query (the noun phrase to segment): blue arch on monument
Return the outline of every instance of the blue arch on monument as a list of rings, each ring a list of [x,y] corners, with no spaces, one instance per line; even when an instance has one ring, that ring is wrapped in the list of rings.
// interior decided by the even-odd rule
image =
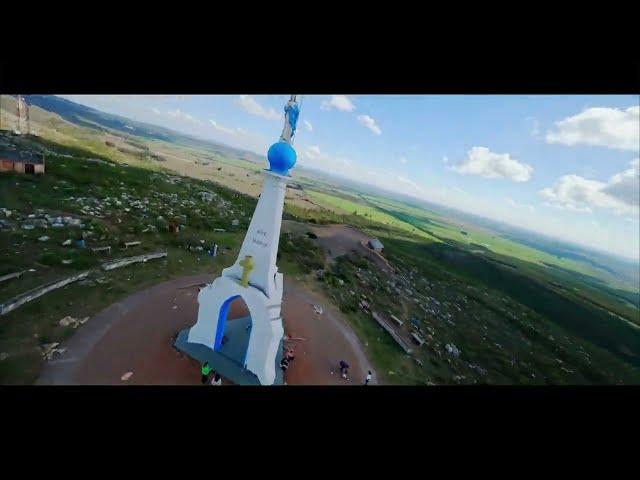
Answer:
[[[218,319],[216,332],[213,349],[215,351],[219,350],[224,334],[225,326],[227,318],[231,303],[236,299],[242,297],[239,295],[235,295],[228,298],[222,305],[220,309]]]
[[[219,312],[217,325],[213,348],[214,351],[218,351],[221,345],[225,330],[226,323],[230,307],[233,301],[239,298],[242,298],[242,295],[238,294],[239,295],[234,295],[225,300],[221,306]],[[245,350],[243,358],[241,363],[244,366],[246,362],[247,351]],[[249,307],[245,300],[243,299],[248,309]],[[251,312],[249,308],[249,315],[251,319]],[[250,337],[253,332],[251,330]]]

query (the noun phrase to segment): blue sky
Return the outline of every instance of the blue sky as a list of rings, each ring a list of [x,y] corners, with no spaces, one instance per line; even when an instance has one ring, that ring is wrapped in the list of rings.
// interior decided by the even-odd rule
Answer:
[[[300,164],[519,226],[623,256],[638,259],[640,247],[639,231],[638,162],[640,146],[639,100],[638,96],[412,95],[304,95],[295,143]],[[235,95],[213,96],[185,95],[64,95],[69,99],[102,110],[265,154],[267,147],[278,138],[282,127],[282,109],[289,95]]]

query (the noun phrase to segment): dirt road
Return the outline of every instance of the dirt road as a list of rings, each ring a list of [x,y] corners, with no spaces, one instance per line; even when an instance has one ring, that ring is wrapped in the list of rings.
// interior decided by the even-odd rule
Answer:
[[[393,274],[393,269],[384,257],[368,248],[366,244],[373,237],[349,225],[337,224],[335,225],[317,225],[309,226],[309,230],[317,235],[319,243],[332,259],[355,250],[359,254],[368,258],[376,264],[380,269]]]

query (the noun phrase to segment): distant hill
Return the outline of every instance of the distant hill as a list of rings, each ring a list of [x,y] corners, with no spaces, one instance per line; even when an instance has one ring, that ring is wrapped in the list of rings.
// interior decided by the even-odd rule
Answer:
[[[26,95],[25,98],[29,104],[57,114],[64,119],[72,123],[86,128],[104,132],[114,130],[129,135],[138,136],[148,139],[165,141],[191,147],[203,149],[253,161],[259,161],[264,160],[254,153],[215,142],[194,137],[163,127],[136,121],[131,119],[103,112],[54,95]]]

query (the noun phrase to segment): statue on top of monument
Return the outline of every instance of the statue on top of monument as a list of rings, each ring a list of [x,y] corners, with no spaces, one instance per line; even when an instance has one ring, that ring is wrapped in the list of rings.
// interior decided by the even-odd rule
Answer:
[[[285,118],[285,122],[284,126],[280,140],[285,142],[291,145],[296,130],[296,126],[299,114],[299,106],[296,99],[297,95],[292,95],[284,108]]]

